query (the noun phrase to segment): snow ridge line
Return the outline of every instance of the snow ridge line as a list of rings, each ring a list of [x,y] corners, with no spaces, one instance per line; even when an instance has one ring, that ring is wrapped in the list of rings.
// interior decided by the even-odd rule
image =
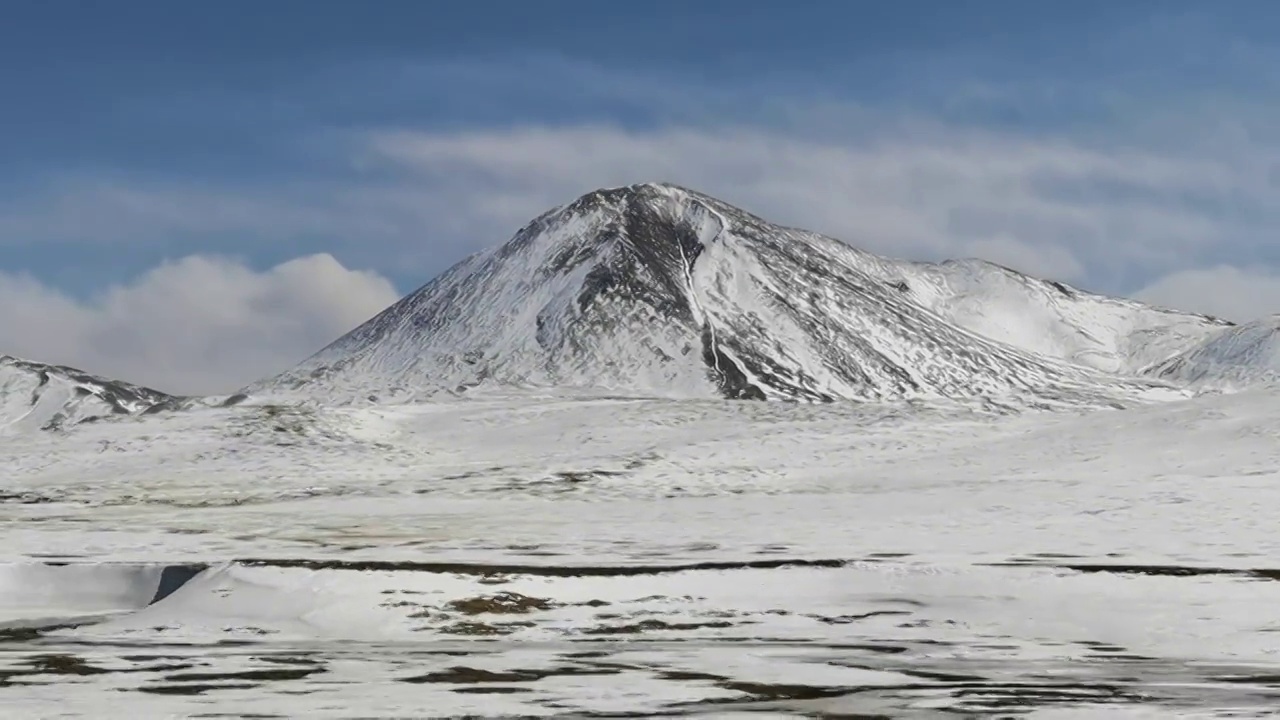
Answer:
[[[692,273],[692,265],[684,251],[682,243],[678,242],[676,244],[681,257],[682,265],[691,304],[696,309],[708,331],[712,354],[714,370],[723,378],[724,373],[720,366],[720,352],[718,346],[714,324],[697,296]],[[704,210],[714,217],[718,224],[718,229],[708,242],[699,237],[699,241],[705,246],[718,240],[727,229],[728,225],[727,219],[723,215],[707,205],[697,202],[690,198],[690,203]]]

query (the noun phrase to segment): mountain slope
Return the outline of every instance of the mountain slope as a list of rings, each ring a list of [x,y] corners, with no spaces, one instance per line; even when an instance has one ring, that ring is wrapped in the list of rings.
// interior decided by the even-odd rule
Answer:
[[[0,433],[36,429],[57,429],[114,415],[129,415],[176,406],[180,399],[155,390],[122,382],[105,379],[71,368],[26,361],[8,356],[0,356]]]
[[[1204,341],[1233,323],[1213,318],[1150,306],[1136,301],[1093,294],[1059,282],[1037,279],[982,260],[955,260],[916,266],[923,280],[914,298],[949,320],[973,332],[1036,353],[1116,374],[1136,374],[1146,367]]]
[[[292,389],[329,398],[459,392],[475,386],[601,389],[626,395],[817,400],[952,397],[1003,398],[1032,403],[1110,403],[1153,388],[1149,381],[1117,377],[1037,351],[1045,342],[1015,344],[1015,331],[993,339],[976,332],[993,325],[966,304],[976,283],[952,267],[883,259],[818,234],[780,227],[707,196],[673,186],[648,184],[594,192],[536,219],[503,246],[468,258],[289,372],[248,389],[254,392]],[[1166,350],[1161,339],[1216,325],[1212,320],[1148,309],[1136,304],[1121,305],[1136,316],[1167,318],[1170,330],[1161,336],[1159,321],[1129,319],[1100,340],[1077,328],[1084,340],[1057,353],[1080,355],[1079,348],[1101,347],[1126,368],[1148,350],[1133,347],[1142,331],[1157,331],[1148,346]],[[1060,311],[1056,324],[1069,325]]]
[[[1206,389],[1229,389],[1242,386],[1280,382],[1280,314],[1224,330],[1193,347],[1148,369],[1147,374],[1154,377]]]

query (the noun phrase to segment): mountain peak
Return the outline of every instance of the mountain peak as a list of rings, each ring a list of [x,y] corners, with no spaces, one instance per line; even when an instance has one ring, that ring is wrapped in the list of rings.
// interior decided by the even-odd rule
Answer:
[[[582,195],[570,205],[580,202],[624,203],[637,202],[650,202],[682,196],[689,197],[701,194],[677,184],[666,182],[641,182],[628,185],[595,189]]]
[[[923,264],[875,256],[821,235],[777,225],[701,193],[668,183],[645,183],[593,191],[536,218],[500,247],[468,258],[297,367],[252,389],[292,388],[360,395],[458,393],[481,387],[582,388],[632,395],[812,400],[942,397],[1022,398],[1030,403],[1105,403],[1149,389],[1152,382],[1109,375],[1168,357],[1217,329],[1204,318],[1165,312],[971,264]]]
[[[648,182],[591,191],[567,204],[542,215],[520,231],[512,242],[516,243],[521,235],[527,235],[530,228],[539,233],[549,225],[577,222],[602,224],[593,239],[605,242],[624,240],[634,244],[653,243],[661,244],[679,239],[686,241],[686,250],[693,247],[687,240],[690,217],[697,214],[702,221],[713,213],[715,199],[673,184]]]

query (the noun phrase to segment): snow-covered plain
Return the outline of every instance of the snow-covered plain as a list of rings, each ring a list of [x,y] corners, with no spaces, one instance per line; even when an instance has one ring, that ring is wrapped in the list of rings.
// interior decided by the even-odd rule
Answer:
[[[643,713],[779,715],[1121,717],[1265,717],[1280,705],[1280,541],[1273,510],[1280,505],[1280,391],[1261,389],[1116,411],[1000,415],[959,404],[806,404],[485,395],[435,404],[323,409],[256,404],[114,419],[0,444],[5,562],[0,575],[0,700],[26,717],[184,717],[188,716],[395,717]]]

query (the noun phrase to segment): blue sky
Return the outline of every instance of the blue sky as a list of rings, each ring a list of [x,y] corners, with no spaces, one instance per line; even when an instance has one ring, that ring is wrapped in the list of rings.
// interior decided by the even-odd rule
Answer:
[[[1083,286],[1246,319],[1280,309],[1277,179],[1280,175],[1280,7],[1272,2],[937,0],[813,2],[473,3],[299,1],[191,3],[7,0],[0,40],[0,351],[65,362],[179,391],[216,391],[282,369],[474,250],[502,242],[529,217],[595,187],[651,180],[670,180],[709,192],[774,220],[815,229],[878,252],[920,258],[978,255]]]

